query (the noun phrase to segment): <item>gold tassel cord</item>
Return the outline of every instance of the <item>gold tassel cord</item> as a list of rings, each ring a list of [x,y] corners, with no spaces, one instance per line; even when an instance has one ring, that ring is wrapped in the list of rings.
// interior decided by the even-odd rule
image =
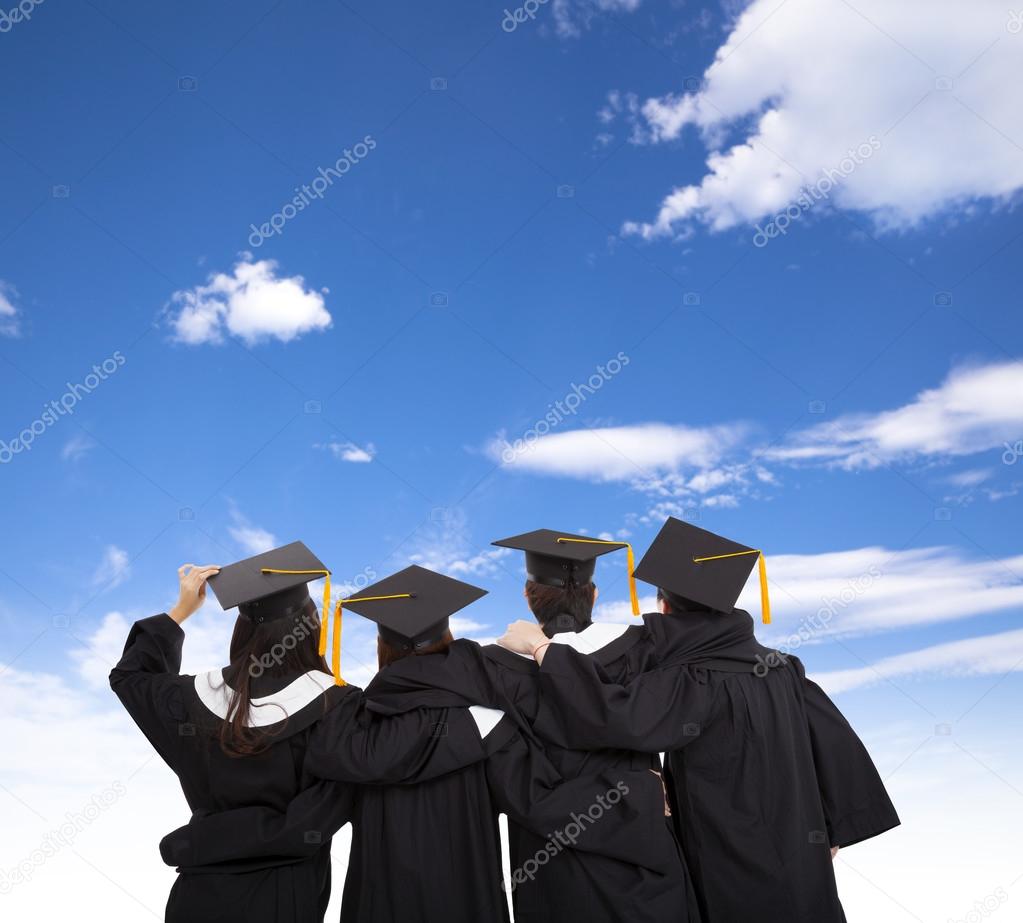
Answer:
[[[634,575],[634,553],[631,544],[626,542],[607,540],[585,539],[569,537],[559,537],[556,542],[560,543],[569,542],[612,545],[627,548],[627,566],[632,614],[636,616],[641,615]]]
[[[261,568],[261,572],[265,574],[306,575],[324,577],[324,585],[323,602],[321,610],[321,623],[318,650],[319,656],[324,656],[326,652],[328,627],[327,622],[331,604],[331,572],[325,569],[303,570],[293,570],[266,568]]]
[[[340,662],[341,652],[343,603],[372,601],[405,598],[412,598],[414,594],[408,593],[366,597],[351,597],[338,600],[334,612],[334,629],[332,651],[332,669],[336,685],[341,686],[347,685],[340,673]],[[325,653],[325,644],[324,649],[320,654]]]
[[[770,624],[771,616],[766,565],[766,560],[763,552],[758,549],[711,556],[693,558],[694,563],[730,558],[752,554],[758,554],[758,571],[760,587],[762,618],[763,624]]]

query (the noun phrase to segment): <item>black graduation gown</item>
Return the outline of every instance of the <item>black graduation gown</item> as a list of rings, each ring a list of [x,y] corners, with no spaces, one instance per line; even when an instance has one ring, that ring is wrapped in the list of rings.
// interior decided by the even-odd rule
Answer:
[[[422,712],[391,721],[370,720],[361,705],[361,691],[352,686],[336,687],[330,674],[314,671],[296,676],[262,676],[253,682],[253,721],[274,735],[272,744],[261,753],[243,758],[228,757],[220,747],[218,735],[227,706],[232,668],[193,676],[179,674],[184,631],[169,616],[162,614],[134,623],[121,659],[109,675],[112,690],[178,779],[194,819],[235,809],[244,812],[286,812],[296,795],[314,783],[307,765],[319,719],[335,753],[335,765],[354,781],[376,778],[399,780],[422,771],[434,754],[437,772],[474,762],[484,756],[479,734],[465,713]],[[254,851],[240,860],[218,865],[220,857],[231,857],[234,830],[211,828],[205,844],[212,861],[190,867],[191,840],[187,828],[160,844],[166,862],[182,867],[167,904],[167,921],[247,923],[321,920],[330,894],[330,838],[295,820],[291,829],[307,846],[302,855]],[[329,814],[332,831],[343,824],[354,808],[349,786],[317,787],[319,815]],[[450,732],[442,739],[433,733],[437,723],[445,723]]]
[[[658,759],[629,750],[579,751],[556,746],[544,750],[552,776],[540,784],[547,797],[521,795],[523,784],[536,784],[543,771],[523,773],[507,750],[489,757],[485,765],[494,809],[508,814],[514,912],[516,921],[582,920],[591,923],[630,921],[658,923],[698,920],[694,906],[688,899],[684,868],[674,836],[664,816],[664,795],[660,780],[651,770],[660,770]],[[529,727],[539,708],[538,670],[534,661],[493,646],[482,649],[472,641],[454,641],[446,653],[402,660],[381,672],[366,689],[367,707],[388,712],[415,704],[439,706],[463,699],[498,707],[520,722],[520,737],[534,739]],[[612,658],[633,645],[640,636],[634,632],[609,646]],[[559,635],[556,639],[586,647],[587,632],[602,633],[600,625],[576,635]]]
[[[646,636],[632,653],[632,680],[624,684],[616,669],[557,645],[547,648],[541,669],[542,703],[535,726],[540,735],[566,747],[623,746],[652,752],[667,751],[667,780],[676,827],[692,876],[702,915],[709,923],[744,923],[751,919],[805,923],[840,923],[845,917],[838,897],[829,847],[849,845],[894,827],[900,822],[868,753],[842,715],[818,687],[807,680],[801,663],[794,656],[782,657],[754,642],[751,617],[738,610],[728,615],[706,611],[644,616]]]

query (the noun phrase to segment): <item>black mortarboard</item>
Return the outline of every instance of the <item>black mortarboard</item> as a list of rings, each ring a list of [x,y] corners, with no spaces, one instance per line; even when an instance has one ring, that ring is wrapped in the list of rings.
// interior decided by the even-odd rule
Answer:
[[[418,650],[440,640],[448,629],[448,620],[450,616],[487,594],[487,591],[417,565],[412,565],[364,589],[355,596],[339,601],[347,608],[376,623],[381,637],[389,643],[403,650]]]
[[[208,584],[225,610],[238,605],[239,613],[255,622],[262,623],[298,614],[309,600],[308,583],[320,577],[325,578],[319,644],[319,656],[326,654],[328,617],[331,601],[330,571],[300,540],[225,567],[208,579]],[[334,674],[337,685],[345,685],[340,676],[340,632],[336,630],[334,642]]]
[[[219,572],[209,578],[208,584],[225,610],[238,606],[241,613],[254,621],[262,622],[281,618],[298,611],[309,597],[307,584],[312,580],[329,575],[329,570],[301,541],[292,543],[221,568]]]
[[[767,590],[766,566],[762,552],[674,518],[669,517],[634,572],[637,578],[666,591],[718,611],[731,612],[755,564],[759,563],[761,590],[762,618],[765,623],[770,623],[770,608]]]
[[[534,582],[549,586],[564,588],[584,585],[590,582],[595,571],[596,557],[623,548],[627,548],[630,592],[634,614],[639,615],[639,610],[633,577],[633,553],[630,543],[598,539],[545,529],[535,531],[492,542],[497,546],[513,548],[525,552],[527,578]]]

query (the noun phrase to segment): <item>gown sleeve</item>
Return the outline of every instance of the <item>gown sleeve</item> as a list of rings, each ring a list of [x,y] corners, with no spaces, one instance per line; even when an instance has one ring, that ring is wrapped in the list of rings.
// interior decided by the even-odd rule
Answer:
[[[645,867],[661,874],[671,874],[673,857],[663,849],[664,824],[662,787],[658,777],[648,769],[611,768],[572,779],[563,779],[538,745],[515,733],[487,759],[485,766],[488,785],[495,808],[516,824],[547,840],[551,850],[570,848]]]
[[[264,806],[242,807],[194,817],[191,822],[163,837],[160,853],[166,863],[184,869],[243,871],[251,867],[297,862],[316,853],[351,817],[357,795],[355,783],[384,785],[423,781],[474,764],[502,747],[514,730],[497,709],[423,709],[391,718],[375,718],[362,707],[360,695],[350,695],[323,717],[312,732],[302,772],[308,786],[295,796],[284,812]]]
[[[159,614],[136,622],[131,628],[121,658],[109,675],[110,686],[133,719],[161,756],[168,762],[177,734],[178,725],[188,719],[181,692],[179,675],[184,637],[183,628],[166,614]]]
[[[804,675],[804,702],[817,779],[831,845],[845,847],[880,834],[901,823],[869,753],[845,718],[824,692]],[[800,663],[799,672],[804,674]]]
[[[662,667],[639,675],[626,684],[616,683],[597,661],[562,645],[550,645],[540,668],[541,704],[534,727],[540,736],[571,749],[617,748],[649,753],[680,749],[698,737],[700,725],[707,720],[713,696],[703,671],[682,665]]]
[[[283,812],[262,806],[248,806],[195,817],[187,824],[171,832],[160,841],[160,852],[165,863],[183,870],[197,869],[240,872],[254,868],[295,863],[316,854],[353,815],[356,788],[347,784],[320,780],[314,783],[297,795]]]
[[[314,728],[306,758],[306,768],[315,778],[353,783],[382,785],[420,782],[460,769],[485,759],[489,745],[476,721],[467,708],[424,708],[387,718],[374,717],[365,707],[361,696],[350,696],[347,701],[327,714]],[[492,733],[504,739],[506,722],[500,722]]]

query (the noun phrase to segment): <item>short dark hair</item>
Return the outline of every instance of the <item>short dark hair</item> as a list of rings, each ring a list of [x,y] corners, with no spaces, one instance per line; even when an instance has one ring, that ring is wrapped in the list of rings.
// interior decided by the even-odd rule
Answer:
[[[527,579],[525,586],[526,599],[529,606],[541,627],[545,627],[555,619],[567,615],[571,617],[575,624],[575,630],[580,630],[590,623],[595,597],[595,586],[592,581],[579,585],[573,585],[565,588],[549,586]]]

